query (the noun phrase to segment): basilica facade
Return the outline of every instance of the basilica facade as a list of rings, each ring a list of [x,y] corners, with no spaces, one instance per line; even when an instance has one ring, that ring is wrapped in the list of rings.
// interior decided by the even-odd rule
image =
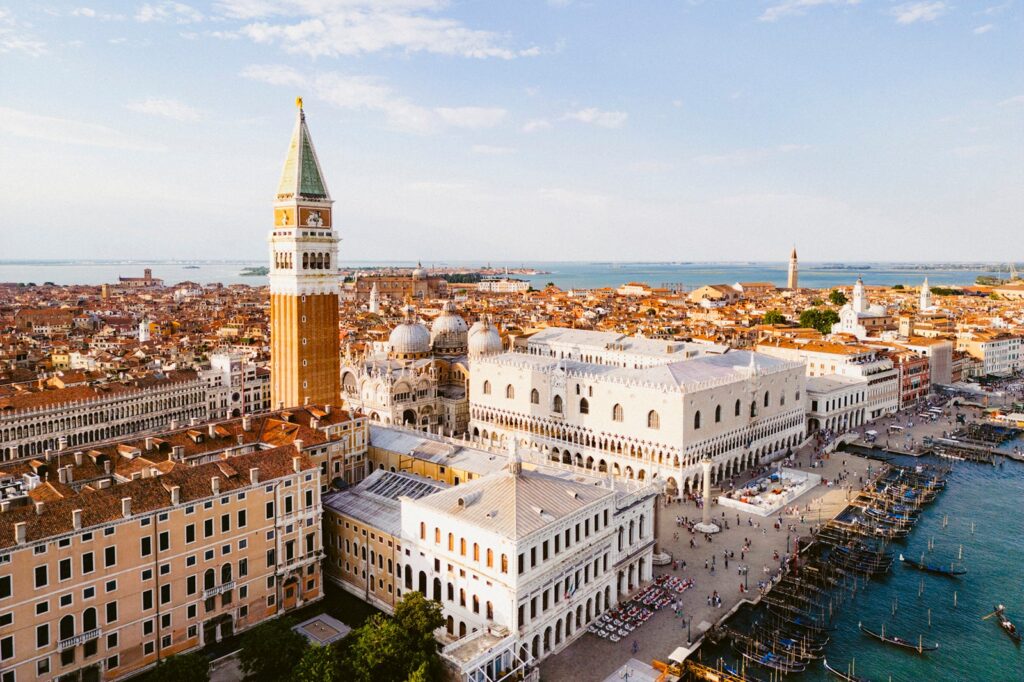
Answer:
[[[497,329],[486,315],[470,327],[456,310],[454,302],[448,301],[429,329],[416,316],[415,308],[409,303],[405,308],[403,321],[392,330],[386,343],[377,343],[357,355],[346,349],[341,366],[342,395],[348,405],[361,411],[378,423],[401,426],[450,435],[465,434],[468,424],[469,358],[502,353],[503,343]]]

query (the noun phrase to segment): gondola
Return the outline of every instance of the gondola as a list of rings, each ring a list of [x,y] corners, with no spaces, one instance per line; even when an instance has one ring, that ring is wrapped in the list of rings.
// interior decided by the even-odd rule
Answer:
[[[828,664],[827,658],[823,661],[825,669],[839,679],[848,682],[872,682],[867,678],[861,677],[851,674],[844,673]]]
[[[745,659],[769,669],[775,670],[784,673],[797,673],[804,672],[807,667],[807,663],[792,661],[788,661],[770,652],[759,654],[750,654],[742,651],[741,654]]]
[[[923,653],[938,650],[939,644],[925,646],[920,640],[916,643],[897,636],[889,636],[884,634],[884,625],[882,633],[878,633],[866,628],[859,622],[859,628],[863,633],[884,643],[901,648],[919,653]]]
[[[968,572],[964,569],[956,569],[951,566],[947,568],[937,565],[923,563],[923,561],[917,561],[905,558],[903,554],[899,554],[900,561],[909,566],[926,572],[953,577],[964,575]]]
[[[996,616],[1000,625],[1003,630],[1015,643],[1020,644],[1022,637],[1020,631],[1006,615],[1004,606],[1001,604],[996,607],[994,612],[985,618],[991,617],[992,615]]]

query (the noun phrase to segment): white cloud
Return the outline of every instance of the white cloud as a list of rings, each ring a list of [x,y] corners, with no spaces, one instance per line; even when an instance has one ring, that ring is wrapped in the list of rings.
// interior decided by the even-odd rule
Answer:
[[[618,128],[623,126],[626,122],[628,118],[628,113],[615,111],[604,111],[591,107],[572,112],[566,113],[563,117],[564,120],[573,120],[584,123],[607,128]]]
[[[719,154],[709,154],[699,155],[692,158],[694,162],[704,165],[716,166],[723,165],[743,165],[762,160],[773,155],[794,153],[811,149],[811,145],[801,144],[782,144],[772,147],[765,147],[741,149]]]
[[[244,77],[274,85],[298,88],[311,92],[317,98],[344,110],[381,112],[390,128],[406,132],[425,133],[435,132],[445,127],[472,129],[489,128],[500,123],[508,113],[503,109],[483,107],[441,107],[434,109],[416,104],[397,94],[387,85],[375,78],[329,72],[307,76],[288,66],[272,65],[253,65],[242,71]]]
[[[501,146],[496,146],[481,144],[476,144],[471,147],[472,153],[480,155],[489,155],[496,156],[513,154],[517,151],[514,148]]]
[[[933,21],[947,12],[948,7],[945,1],[933,1],[931,2],[917,2],[905,3],[897,6],[892,9],[893,16],[895,16],[897,23],[905,25],[920,22]]]
[[[996,150],[992,145],[982,144],[975,145],[967,145],[954,148],[951,153],[960,158],[973,158],[986,155]]]
[[[773,22],[787,16],[796,16],[805,14],[810,9],[821,6],[851,6],[860,4],[860,0],[782,0],[764,10],[759,19],[760,21]]]
[[[544,119],[533,119],[526,122],[521,129],[523,133],[531,133],[543,130],[549,129],[552,127],[550,122]]]
[[[130,138],[131,136],[105,126],[68,119],[47,116],[0,106],[0,132],[22,138],[40,139],[63,144],[91,146],[136,151],[164,151],[165,147]]]
[[[75,9],[71,11],[71,15],[74,16],[86,17],[91,18],[95,17],[97,13],[94,9],[87,7],[81,7]]]
[[[999,106],[1011,106],[1024,104],[1024,94],[1020,95],[1014,96],[999,102]]]
[[[47,52],[46,43],[36,38],[26,26],[16,20],[8,10],[0,8],[0,53],[19,52],[32,57],[41,56]]]
[[[204,15],[198,10],[186,4],[173,1],[165,1],[151,4],[147,3],[139,8],[135,15],[135,20],[143,23],[152,22],[172,21],[179,24],[196,23],[204,21]]]
[[[183,122],[197,121],[202,117],[199,110],[174,99],[164,98],[155,98],[151,97],[144,100],[127,104],[126,108],[135,112],[172,119]]]
[[[376,0],[343,0],[339,2],[326,2],[322,0],[284,0],[277,2],[262,0],[228,0],[219,5],[228,17],[249,22],[237,31],[257,43],[278,45],[287,52],[304,54],[312,57],[354,55],[393,50],[408,52],[425,52],[463,57],[512,59],[540,55],[539,47],[520,49],[507,47],[503,36],[495,32],[470,28],[458,20],[436,15],[449,4],[441,0],[398,0],[391,2]]]
[[[976,27],[972,32],[976,35],[981,35],[987,33],[991,31],[995,28],[994,24],[989,23]]]
[[[473,129],[480,129],[491,128],[500,124],[507,115],[507,110],[500,108],[470,107],[459,107],[457,108],[436,108],[436,112],[445,123],[455,127]]]

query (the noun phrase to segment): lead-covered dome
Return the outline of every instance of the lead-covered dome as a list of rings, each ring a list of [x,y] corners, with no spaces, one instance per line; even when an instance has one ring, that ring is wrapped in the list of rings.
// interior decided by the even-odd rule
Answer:
[[[444,304],[442,313],[434,321],[431,327],[431,343],[434,350],[440,353],[464,353],[467,347],[468,333],[468,327],[465,321],[456,311],[454,302],[449,301]]]
[[[431,345],[431,337],[426,327],[414,319],[413,310],[410,305],[406,310],[406,315],[404,321],[393,329],[389,337],[389,343],[393,356],[398,359],[407,359],[421,357],[429,353]]]
[[[503,352],[503,344],[498,329],[490,322],[489,315],[474,324],[468,335],[468,352],[470,356],[479,356],[497,354]]]

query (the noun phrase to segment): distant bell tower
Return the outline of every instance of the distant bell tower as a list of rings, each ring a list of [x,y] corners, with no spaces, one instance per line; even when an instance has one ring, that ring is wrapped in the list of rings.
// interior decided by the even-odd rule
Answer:
[[[788,269],[787,286],[790,289],[798,289],[798,264],[797,253],[795,245],[791,253]]]
[[[928,279],[926,276],[921,287],[919,295],[919,309],[922,311],[930,310],[932,306],[930,288]]]
[[[338,324],[338,305],[337,238],[332,227],[332,204],[306,123],[301,97],[297,102],[297,117],[274,202],[274,226],[269,236],[270,262],[271,397],[273,406],[300,406],[308,402],[338,404],[340,397],[340,350]]]

